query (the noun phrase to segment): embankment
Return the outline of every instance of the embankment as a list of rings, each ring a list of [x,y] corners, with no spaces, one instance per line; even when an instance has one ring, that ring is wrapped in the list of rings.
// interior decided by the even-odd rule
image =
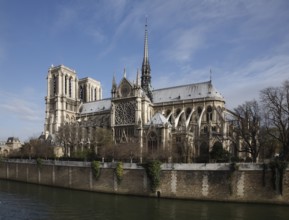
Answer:
[[[102,163],[100,175],[97,179],[93,176],[90,162],[77,162],[47,161],[43,160],[40,164],[33,160],[7,160],[0,162],[0,179],[14,180],[24,182],[82,190],[100,192],[143,196],[185,199],[204,200],[242,202],[268,203],[281,204],[289,204],[289,170],[285,171],[281,185],[276,182],[270,168],[264,169],[262,164],[237,164],[237,169],[233,171],[230,164],[163,164],[160,179],[160,185],[155,194],[150,191],[149,180],[143,167],[133,164],[128,163],[123,165],[123,177],[121,182],[119,183],[115,174],[116,163]]]

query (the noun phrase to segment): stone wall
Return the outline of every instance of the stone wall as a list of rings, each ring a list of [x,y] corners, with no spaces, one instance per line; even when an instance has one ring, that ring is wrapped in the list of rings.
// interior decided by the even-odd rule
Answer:
[[[272,179],[272,173],[270,169],[263,171],[262,164],[238,164],[238,168],[235,172],[230,170],[230,164],[163,164],[161,174],[161,183],[155,194],[150,191],[149,180],[144,169],[136,164],[124,164],[123,180],[118,185],[114,170],[116,163],[106,163],[102,164],[101,172],[99,178],[95,178],[92,173],[89,162],[73,162],[45,161],[40,165],[34,161],[18,160],[0,161],[0,179],[6,179],[39,184],[75,189],[91,191],[132,195],[151,196],[157,196],[171,198],[208,200],[271,203],[289,204],[289,170],[286,170],[283,181],[283,191],[282,195],[273,188]]]

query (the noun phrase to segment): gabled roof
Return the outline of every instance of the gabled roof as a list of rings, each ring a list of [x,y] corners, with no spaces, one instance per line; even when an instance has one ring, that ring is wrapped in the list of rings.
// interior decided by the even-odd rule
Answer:
[[[108,110],[112,109],[111,108],[111,99],[105,99],[96,101],[93,102],[83,103],[81,107],[80,108],[80,114],[86,114],[91,113],[100,112]]]
[[[153,124],[151,125],[165,125],[167,122],[170,126],[170,123],[162,114],[158,112],[158,113],[155,114],[148,123],[147,125]]]
[[[224,99],[222,95],[214,88],[210,80],[207,82],[184,85],[173,87],[154,90],[153,91],[153,103],[161,103],[166,102],[177,101],[195,99],[210,98],[214,98],[219,100],[224,101]]]

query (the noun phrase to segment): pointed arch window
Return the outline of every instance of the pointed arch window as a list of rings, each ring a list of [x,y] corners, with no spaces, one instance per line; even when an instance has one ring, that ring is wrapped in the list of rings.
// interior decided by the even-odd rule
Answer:
[[[198,107],[197,113],[198,111],[198,116],[200,116],[202,112],[202,108],[200,107]]]
[[[211,121],[213,117],[212,118],[213,114],[213,110],[211,106],[208,106],[207,111],[207,120],[208,122]]]
[[[148,140],[148,149],[149,153],[156,153],[158,149],[157,142],[157,136],[155,132],[151,132],[149,135]]]
[[[83,86],[80,86],[79,92],[79,96],[80,100],[84,101],[83,100]]]
[[[73,96],[72,95],[72,79],[70,76],[69,81],[69,97]]]
[[[53,94],[56,95],[57,93],[57,76],[54,75],[53,78]]]
[[[65,87],[64,90],[66,96],[67,93],[67,83],[68,79],[67,81],[67,75],[65,75],[65,80],[64,84],[65,82],[64,87]]]

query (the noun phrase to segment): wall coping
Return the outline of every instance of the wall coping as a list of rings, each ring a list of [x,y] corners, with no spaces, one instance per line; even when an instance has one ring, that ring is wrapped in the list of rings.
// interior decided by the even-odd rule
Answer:
[[[227,171],[231,169],[232,163],[187,163],[189,164],[183,163],[162,163],[161,166],[162,170],[184,170],[207,171]],[[43,165],[67,166],[80,167],[90,167],[92,162],[78,161],[69,161],[51,160],[47,160],[43,159],[42,162]],[[236,170],[243,171],[250,171],[263,170],[263,163],[236,163]],[[32,164],[36,164],[36,160],[32,159],[31,160],[27,159],[5,159],[1,161],[12,163],[19,163]],[[123,169],[144,169],[140,164],[136,163],[123,163]],[[100,164],[102,168],[115,168],[117,163],[118,162],[105,162]],[[286,169],[289,170],[289,168]]]

